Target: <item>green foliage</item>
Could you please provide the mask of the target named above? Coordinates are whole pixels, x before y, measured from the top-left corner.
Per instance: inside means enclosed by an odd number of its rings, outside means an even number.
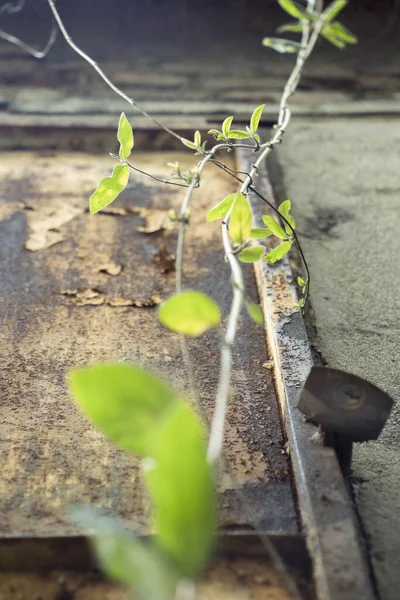
[[[194,135],[194,141],[192,142],[182,137],[180,138],[183,144],[187,147],[191,149],[196,151],[196,154],[204,154],[206,150],[206,143],[205,141],[202,145],[201,134],[197,129]]]
[[[289,32],[300,33],[302,32],[303,27],[301,22],[295,23],[290,23],[282,25],[277,28],[277,32],[281,33],[285,32]]]
[[[252,134],[255,134],[258,128],[259,124],[263,111],[265,107],[265,104],[263,104],[257,107],[256,107],[252,114],[250,121],[250,130]]]
[[[323,11],[322,16],[323,20],[327,23],[328,23],[334,19],[342,10],[348,3],[348,0],[335,0]]]
[[[267,228],[252,228],[250,233],[250,237],[254,239],[263,239],[268,237],[273,234],[272,231]]]
[[[132,128],[126,117],[124,111],[120,117],[117,135],[118,140],[120,143],[119,155],[122,161],[126,161],[129,156],[134,145],[134,140]]]
[[[265,37],[262,41],[263,45],[272,49],[280,53],[298,53],[302,48],[302,44],[294,41],[281,38]]]
[[[306,19],[310,21],[315,21],[316,19],[315,14],[307,12],[303,6],[292,0],[278,0],[281,7],[289,14],[294,17],[300,19],[298,20]]]
[[[126,187],[129,179],[129,167],[126,165],[117,164],[114,168],[112,175],[101,180],[96,190],[90,198],[90,213],[95,214],[113,202]]]
[[[241,130],[230,130],[228,134],[228,138],[231,139],[247,139],[251,137],[252,137],[247,131]]]
[[[283,228],[278,224],[272,216],[264,215],[262,218],[264,222],[267,227],[272,233],[272,234],[281,239],[286,239],[287,235]]]
[[[73,521],[80,526],[95,532],[95,535],[90,537],[90,542],[97,557],[99,565],[109,578],[124,584],[142,600],[171,600],[180,576],[179,572],[161,551],[151,542],[146,543],[124,529],[121,523],[115,519],[102,515],[100,511],[89,507],[80,506],[72,509],[71,514]]]
[[[306,284],[306,283],[303,279],[302,277],[298,277],[297,280],[298,285],[301,286],[305,286]]]
[[[153,456],[155,460],[150,462],[145,474],[154,510],[154,522],[157,533],[157,544],[173,559],[183,576],[190,577],[195,576],[205,565],[212,551],[214,530],[216,525],[216,509],[214,495],[214,473],[212,467],[206,462],[206,447],[203,428],[197,416],[189,405],[183,402],[174,407],[158,429],[155,441]]]
[[[262,311],[259,305],[255,303],[250,301],[246,301],[245,304],[246,310],[251,319],[257,324],[259,325],[263,325],[264,321],[264,316]]]
[[[252,213],[248,202],[244,194],[240,192],[237,193],[237,198],[233,206],[229,222],[229,232],[234,242],[240,245],[244,243],[250,236],[252,225]]]
[[[321,33],[323,37],[337,47],[341,49],[345,48],[347,44],[354,44],[358,42],[357,37],[353,34],[339,22],[333,22],[323,28]]]
[[[207,223],[221,218],[225,218],[230,210],[232,205],[235,201],[237,197],[237,193],[232,193],[227,196],[223,200],[207,213],[206,217]]]
[[[233,116],[230,116],[225,119],[222,124],[222,132],[225,138],[226,137],[227,139],[230,130],[233,119]]]
[[[293,230],[295,230],[295,221],[293,217],[290,213],[291,207],[291,200],[286,200],[282,202],[278,208],[278,211],[287,222],[284,223],[286,233],[290,236],[293,234]]]
[[[241,262],[249,263],[253,263],[260,259],[265,249],[264,246],[255,246],[246,249],[239,253],[238,257]]]
[[[158,313],[160,322],[167,328],[177,333],[183,334],[192,337],[197,337],[203,334],[205,331],[218,325],[220,321],[220,311],[218,305],[209,297],[201,292],[193,291],[187,291],[171,297],[160,306]]]
[[[274,249],[267,254],[264,259],[268,263],[274,263],[282,259],[287,253],[290,249],[292,245],[292,241],[287,240],[283,242]]]
[[[177,397],[174,391],[152,374],[138,367],[120,364],[92,366],[74,371],[69,376],[70,388],[78,403],[97,425],[121,446],[145,458],[145,475],[152,503],[154,527],[157,533],[156,538],[146,545],[127,533],[112,520],[100,520],[88,509],[79,509],[73,516],[86,526],[96,530],[95,546],[101,564],[109,575],[139,592],[143,598],[169,599],[178,579],[194,576],[203,568],[213,548],[216,522],[216,504],[214,492],[215,477],[214,468],[207,463],[205,433],[197,414],[191,406]]]
[[[120,447],[140,456],[148,456],[152,445],[152,437],[156,424],[165,417],[166,411],[177,402],[177,397],[174,391],[160,379],[139,367],[120,363],[122,364],[100,364],[72,371],[69,375],[69,387],[78,404],[87,416],[112,440]]]

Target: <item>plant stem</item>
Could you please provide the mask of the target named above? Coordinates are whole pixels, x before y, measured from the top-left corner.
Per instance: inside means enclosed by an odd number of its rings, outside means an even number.
[[[48,0],[49,6],[56,20],[62,34],[65,40],[71,48],[93,67],[100,76],[105,82],[115,93],[121,97],[137,110],[145,117],[151,121],[156,125],[168,133],[181,141],[183,138],[171,129],[161,123],[153,117],[146,111],[139,106],[136,101],[129,97],[112,82],[105,74],[96,62],[88,55],[76,45],[70,36],[61,18],[53,0]]]

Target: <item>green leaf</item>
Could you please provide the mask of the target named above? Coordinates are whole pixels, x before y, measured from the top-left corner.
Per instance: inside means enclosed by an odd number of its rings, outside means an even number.
[[[126,188],[129,178],[129,166],[117,164],[114,168],[112,175],[101,180],[96,190],[92,195],[89,202],[90,206],[90,213],[94,214],[101,210],[113,202],[122,191]]]
[[[246,139],[251,137],[249,133],[247,131],[241,130],[230,130],[228,133],[228,138],[231,139]]]
[[[220,218],[224,218],[228,213],[232,205],[236,199],[237,195],[236,193],[233,193],[228,196],[207,213],[206,218],[206,222],[210,222]]]
[[[292,241],[285,241],[278,246],[266,255],[265,259],[264,260],[269,263],[274,263],[282,259],[290,249],[292,244]]]
[[[301,33],[303,29],[302,23],[297,22],[295,23],[290,23],[282,25],[277,28],[277,32],[280,33],[288,32]]]
[[[182,137],[181,140],[182,143],[189,148],[195,150],[197,150],[197,146],[192,142]]]
[[[325,27],[321,32],[321,34],[324,38],[335,46],[341,49],[343,49],[346,47],[346,43],[338,38],[330,32],[329,28]]]
[[[220,321],[220,311],[218,305],[209,297],[201,292],[193,291],[187,291],[180,294],[172,296],[159,307],[158,315],[161,323],[167,328],[177,333],[183,334],[192,337],[198,337],[209,329],[218,325]]]
[[[253,134],[257,131],[262,114],[265,107],[265,103],[255,108],[251,117],[250,124],[250,129]]]
[[[233,116],[229,116],[231,117],[227,117],[222,124],[222,132],[226,138],[227,137],[230,130],[231,125],[233,120]]]
[[[301,298],[298,303],[298,305],[300,308],[304,307],[305,303],[305,299],[303,298]]]
[[[330,34],[337,38],[337,39],[349,44],[355,44],[358,42],[358,38],[351,32],[340,23],[336,21],[336,22],[332,23],[324,28],[324,32],[327,29]]]
[[[158,429],[154,459],[145,471],[145,475],[154,509],[153,515],[155,528],[158,533],[156,540],[162,550],[172,558],[184,576],[193,577],[203,569],[210,557],[214,544],[214,533],[216,525],[216,505],[214,493],[214,470],[206,461],[206,451],[205,432],[196,413],[187,403],[181,403],[172,409],[169,415]]]
[[[122,364],[100,364],[72,371],[68,376],[69,388],[78,404],[86,415],[112,440],[122,448],[130,451],[140,456],[148,456],[151,451],[155,424],[164,417],[166,410],[177,401],[176,393],[160,379],[137,366]]]
[[[247,263],[252,263],[258,261],[266,248],[263,246],[256,246],[246,249],[239,253],[238,257],[240,261]]]
[[[297,3],[292,0],[278,0],[280,5],[287,13],[296,18],[300,19],[306,19],[310,21],[316,21],[316,15],[308,13],[304,7]]]
[[[289,200],[284,200],[286,201],[282,202],[278,208],[278,211],[289,224],[291,228],[286,224],[288,223],[284,223],[286,232],[289,235],[293,235],[293,230],[295,230],[295,221],[291,214],[290,216],[291,205],[291,201]]]
[[[335,0],[323,11],[322,15],[322,19],[327,23],[333,20],[342,10],[348,3],[348,0]]]
[[[196,130],[194,138],[194,143],[197,148],[201,146],[201,136],[200,131]]]
[[[126,117],[124,111],[120,117],[117,136],[118,140],[120,143],[119,155],[121,159],[125,161],[130,155],[132,149],[134,145],[134,140],[132,128]]]
[[[208,132],[208,134],[215,136],[217,136],[221,135],[221,132],[218,130],[214,129],[210,129]]]
[[[276,51],[280,53],[298,53],[302,48],[302,44],[297,42],[281,38],[275,38],[267,37],[262,40],[262,44],[267,47],[269,47]]]
[[[253,302],[250,302],[246,301],[245,305],[248,314],[253,321],[260,325],[264,324],[264,318],[263,313],[259,305]]]
[[[234,242],[238,244],[242,244],[249,238],[252,226],[252,213],[248,201],[242,192],[238,192],[236,201],[234,203],[229,222],[229,232]]]
[[[266,226],[271,230],[272,234],[281,239],[286,239],[287,235],[283,228],[278,224],[272,216],[264,215],[262,218]]]
[[[95,532],[96,535],[89,538],[100,566],[110,579],[123,583],[130,591],[134,592],[143,600],[171,600],[179,578],[179,574],[153,543],[142,541],[124,529],[121,523],[115,519],[102,515],[100,511],[89,507],[74,507],[71,511],[72,520],[80,526]]]
[[[273,232],[266,228],[253,228],[250,233],[250,237],[254,239],[262,239],[271,236]]]
[[[303,278],[299,276],[297,279],[297,282],[299,286],[305,286],[306,284],[306,283],[303,279]]]

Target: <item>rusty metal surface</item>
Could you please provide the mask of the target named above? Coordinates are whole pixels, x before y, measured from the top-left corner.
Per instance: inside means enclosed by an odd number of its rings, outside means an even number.
[[[43,572],[21,571],[12,571],[5,573],[0,573],[0,596],[2,600],[73,600],[128,600],[128,594],[115,584],[104,582],[97,572],[83,572],[60,570],[52,570]],[[197,600],[267,600],[291,600],[287,592],[280,582],[274,569],[263,557],[238,557],[221,558],[214,562],[202,581],[197,584]],[[312,594],[306,594],[304,600],[313,600]]]
[[[306,420],[296,407],[301,387],[304,383],[312,366],[312,358],[301,312],[295,312],[293,307],[297,301],[296,289],[290,265],[287,258],[276,265],[269,265],[264,262],[257,270],[258,286],[266,314],[267,333],[275,368],[275,385],[280,399],[290,446],[290,451],[301,518],[313,562],[317,597],[321,600],[370,600],[374,597],[358,535],[355,518],[334,450],[319,443],[316,436],[317,428]],[[272,202],[276,201],[265,169],[259,181],[259,190]],[[260,200],[255,195],[252,199],[254,214],[257,222],[261,222],[261,214],[268,212],[266,205],[260,206]],[[253,158],[242,156],[242,167],[247,169]]]
[[[117,450],[83,418],[66,392],[65,375],[73,366],[104,360],[129,360],[162,373],[183,393],[189,393],[177,338],[160,327],[155,316],[155,305],[173,290],[174,273],[163,268],[163,255],[174,252],[176,233],[168,228],[167,210],[179,207],[181,191],[135,175],[126,192],[110,209],[92,218],[87,211],[87,199],[100,178],[109,172],[113,163],[110,158],[78,154],[39,154],[22,152],[1,154],[0,169],[0,358],[1,370],[0,465],[0,518],[2,538],[67,536],[76,533],[66,517],[67,505],[78,501],[104,507],[145,532],[147,525],[147,504],[142,492],[137,461],[126,453]],[[235,355],[234,387],[237,391],[228,416],[226,457],[251,509],[251,516],[264,530],[297,532],[297,520],[289,475],[289,466],[271,374],[263,365],[267,357],[263,333],[243,315]],[[185,256],[185,286],[209,292],[220,304],[226,316],[231,296],[229,275],[221,250],[219,226],[205,223],[205,211],[232,190],[230,181],[211,167],[195,197]],[[197,383],[206,412],[211,412],[218,374],[220,334],[218,330],[191,344]],[[228,476],[224,477],[220,491],[224,526],[244,525],[250,518]],[[185,166],[193,161],[187,154],[167,153],[135,153],[135,164],[161,176],[169,174],[166,162],[177,159]],[[251,296],[257,297],[254,275],[247,269],[246,286]]]

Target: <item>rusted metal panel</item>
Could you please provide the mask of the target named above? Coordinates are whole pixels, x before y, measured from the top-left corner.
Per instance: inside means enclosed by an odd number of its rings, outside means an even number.
[[[65,376],[71,367],[104,360],[132,361],[161,373],[182,393],[189,395],[178,339],[158,325],[154,306],[174,289],[174,273],[162,267],[160,253],[174,253],[176,234],[169,226],[167,211],[180,205],[181,189],[156,184],[140,175],[133,175],[127,191],[112,207],[93,217],[88,214],[88,197],[100,178],[111,170],[110,158],[71,153],[43,155],[27,152],[3,153],[0,162],[0,282],[0,362],[1,366],[0,479],[0,518],[2,538],[64,537],[78,533],[69,523],[65,512],[70,503],[88,503],[104,507],[145,532],[147,528],[147,504],[141,486],[137,459],[117,450],[81,415],[66,391]],[[226,456],[236,482],[225,476],[220,487],[224,526],[244,525],[253,519],[264,530],[297,532],[297,520],[289,473],[289,466],[271,374],[263,365],[267,357],[262,331],[243,315],[235,355],[234,386],[237,392],[231,403],[227,427]],[[185,255],[185,287],[205,290],[219,302],[226,316],[231,296],[229,271],[224,262],[218,224],[206,224],[205,211],[233,189],[229,178],[210,167],[194,199]],[[210,417],[218,376],[220,332],[216,331],[191,344],[197,385],[201,392],[201,403]],[[135,153],[135,164],[160,176],[168,176],[167,162],[178,159],[185,168],[194,160],[186,154],[164,153]],[[246,272],[246,288],[251,297],[258,297],[251,268]],[[251,510],[244,510],[241,504],[244,496]],[[234,491],[237,484],[244,492]]]
[[[302,315],[293,308],[297,301],[297,295],[289,260],[286,258],[276,265],[270,265],[264,262],[256,270],[259,289],[265,311],[268,340],[274,363],[275,385],[280,399],[290,446],[290,451],[301,517],[313,563],[318,600],[357,600],[361,599],[370,600],[374,597],[358,535],[356,522],[346,486],[342,476],[334,450],[319,443],[316,426],[308,422],[296,407],[300,392],[313,363]],[[271,203],[275,203],[274,195],[265,168],[258,182],[258,189]],[[251,199],[255,218],[261,223],[261,213],[272,213],[264,203],[261,207],[260,199],[254,195]],[[242,156],[241,168],[248,169],[253,158]]]

